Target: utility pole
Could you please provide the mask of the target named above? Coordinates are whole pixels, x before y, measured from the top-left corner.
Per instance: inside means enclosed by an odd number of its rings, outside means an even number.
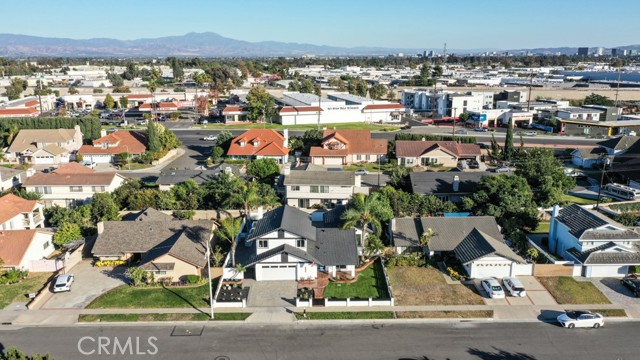
[[[214,308],[213,303],[214,305],[213,292],[212,286],[211,271],[211,265],[210,261],[211,255],[210,257],[211,252],[210,245],[210,240],[207,240],[206,243],[207,247],[206,248],[206,254],[205,254],[207,262],[208,284],[209,282],[209,293],[210,313],[210,317],[212,321],[214,318]]]
[[[319,100],[318,109],[317,128],[319,130],[320,130],[320,126],[321,110],[322,112],[321,105],[321,99],[322,93],[320,90],[320,95],[318,96]]]
[[[40,112],[39,116],[43,116],[44,111],[43,110],[42,102],[41,98],[42,86],[42,76],[40,76],[39,85],[40,91],[38,92],[38,96]]]
[[[595,209],[599,209],[599,205],[601,196],[601,191],[604,179],[605,172],[606,170],[606,166],[610,164],[609,163],[610,159],[605,155],[605,157],[603,160],[603,165],[601,175],[598,192],[597,201],[595,207]]]
[[[618,72],[618,76],[616,89],[615,98],[615,106],[617,109],[618,105],[618,99],[620,84],[621,76],[620,67],[618,67],[617,72]]]
[[[531,111],[530,105],[531,103],[531,93],[533,78],[533,72],[530,68],[530,78],[528,90],[528,98],[527,111]]]

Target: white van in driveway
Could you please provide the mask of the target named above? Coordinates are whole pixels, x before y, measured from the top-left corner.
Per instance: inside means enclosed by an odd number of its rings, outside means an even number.
[[[503,284],[505,289],[511,296],[518,297],[526,297],[526,291],[523,284],[520,281],[520,280],[514,277],[503,277]]]

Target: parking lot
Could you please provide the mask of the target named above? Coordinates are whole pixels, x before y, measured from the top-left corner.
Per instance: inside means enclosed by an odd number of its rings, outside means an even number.
[[[476,289],[487,305],[556,305],[558,304],[553,297],[535,277],[531,276],[518,276],[517,278],[521,281],[525,288],[527,296],[523,297],[513,297],[506,293],[505,299],[494,299],[490,298],[480,283],[482,279],[475,279],[474,282]],[[502,284],[501,280],[498,281],[503,285]]]
[[[107,291],[118,286],[125,284],[124,268],[118,268],[114,270],[108,267],[93,267],[90,261],[83,261],[71,269],[68,273],[73,274],[75,279],[70,292],[56,293],[43,305],[43,309],[79,308],[83,308],[98,296]]]

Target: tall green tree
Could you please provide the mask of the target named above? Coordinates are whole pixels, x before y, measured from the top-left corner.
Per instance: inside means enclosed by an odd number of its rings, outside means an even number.
[[[508,124],[507,130],[505,138],[505,144],[502,152],[505,160],[512,160],[515,154],[515,149],[513,139],[513,124],[511,119]]]
[[[115,101],[111,94],[107,94],[105,98],[104,103],[105,108],[110,109],[112,109],[115,105]]]
[[[127,97],[125,96],[123,96],[119,98],[119,104],[121,108],[126,109],[128,108],[129,102]]]
[[[246,97],[249,110],[249,119],[255,121],[261,119],[264,121],[272,116],[275,112],[275,104],[274,100],[266,90],[261,87],[257,86],[252,88],[249,92]]]
[[[58,246],[61,246],[69,242],[81,239],[82,235],[80,227],[74,223],[66,223],[59,227],[54,235],[53,239],[53,243]]]
[[[370,98],[378,100],[381,99],[386,95],[388,94],[386,85],[381,84],[377,84],[373,86],[369,89]]]
[[[109,193],[95,193],[93,197],[91,204],[91,217],[94,222],[107,221],[114,221],[119,219],[119,210],[118,206],[115,201],[113,196]]]
[[[247,175],[255,177],[258,181],[270,184],[273,184],[273,180],[280,174],[280,168],[278,164],[274,159],[270,158],[262,158],[250,162],[247,167]]]
[[[584,101],[584,105],[594,105],[611,106],[615,106],[614,101],[605,96],[593,93],[585,97]]]
[[[24,90],[24,80],[23,80],[19,78],[13,78],[9,86],[5,87],[5,94],[9,99],[10,100],[14,100],[19,99],[21,95]]]
[[[250,213],[251,209],[261,204],[261,198],[258,191],[258,183],[251,181],[244,181],[226,200],[226,205],[233,208],[238,208],[244,210],[244,214],[248,220],[250,217]]]
[[[530,148],[519,151],[516,164],[516,175],[523,177],[527,182],[533,193],[533,198],[537,205],[544,207],[548,207],[556,204],[560,204],[562,200],[562,196],[575,186],[575,180],[571,177],[565,175],[562,161],[554,157],[553,149],[537,148]]]
[[[158,127],[155,122],[152,121],[147,124],[147,147],[148,151],[153,152],[158,152],[162,150],[162,144],[161,146],[160,136],[158,132]]]
[[[236,239],[241,230],[242,220],[241,216],[237,218],[231,217],[227,217],[222,220],[219,227],[215,231],[215,235],[222,240],[230,242],[231,246],[230,252],[231,252],[232,267],[236,267],[235,255],[236,251],[237,243]]]
[[[382,222],[387,221],[394,215],[387,199],[381,193],[374,193],[370,195],[366,195],[359,193],[353,195],[347,206],[347,210],[343,214],[341,218],[343,221],[342,229],[348,229],[354,227],[360,227],[362,234],[362,247],[367,249],[367,227],[369,224],[373,225],[375,233],[380,233],[382,229]]]

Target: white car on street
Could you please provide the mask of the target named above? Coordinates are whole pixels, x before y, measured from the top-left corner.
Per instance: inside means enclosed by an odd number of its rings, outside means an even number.
[[[491,298],[505,298],[505,294],[503,289],[495,278],[486,278],[481,281],[481,284],[483,288]]]
[[[204,141],[216,141],[217,139],[217,137],[213,135],[208,135],[203,138]]]
[[[505,289],[511,296],[518,297],[526,297],[526,291],[523,284],[520,281],[520,280],[514,277],[503,277],[503,285]]]
[[[64,275],[59,275],[57,276],[53,287],[53,291],[54,293],[66,291],[70,291],[71,290],[71,286],[74,280],[74,275],[72,274],[62,274]]]
[[[577,327],[589,327],[598,328],[604,325],[604,319],[602,315],[598,313],[593,313],[589,311],[569,311],[557,317],[557,321],[559,322],[561,326],[571,329]]]

